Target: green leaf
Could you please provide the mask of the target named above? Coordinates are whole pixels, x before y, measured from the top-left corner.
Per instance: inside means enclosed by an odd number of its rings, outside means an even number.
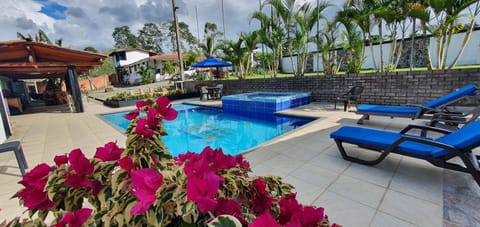
[[[208,227],[240,227],[242,226],[239,220],[234,217],[230,215],[220,215],[207,224]]]

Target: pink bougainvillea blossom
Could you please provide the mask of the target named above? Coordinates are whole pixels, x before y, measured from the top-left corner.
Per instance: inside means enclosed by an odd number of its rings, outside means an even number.
[[[133,111],[132,111],[126,114],[125,115],[124,117],[128,120],[132,121],[133,120],[139,116],[140,111],[139,110],[135,110]]]
[[[254,179],[253,184],[254,190],[253,188],[254,193],[252,193],[253,211],[257,214],[261,214],[267,212],[269,212],[272,206],[273,202],[273,197],[266,190],[266,184],[263,180],[259,179]]]
[[[123,149],[120,149],[115,142],[110,142],[106,144],[105,143],[104,147],[98,147],[94,156],[94,158],[97,158],[105,162],[110,161],[115,161],[119,160],[121,155],[123,151]]]
[[[130,172],[135,166],[132,159],[128,156],[125,157],[120,159],[119,162],[119,166],[123,169],[128,172]]]
[[[161,114],[165,120],[173,120],[177,118],[178,112],[174,109],[170,103],[170,100],[165,96],[161,96],[156,100],[157,108],[156,110],[158,114]]]
[[[302,207],[298,202],[296,199],[296,193],[292,193],[290,194],[285,196],[281,198],[279,202],[280,210],[280,214],[278,218],[279,222],[279,224],[285,224],[290,221],[291,218],[293,214],[297,211],[302,209]]]
[[[253,222],[248,225],[250,227],[267,227],[265,226],[271,227],[275,227],[279,226],[276,221],[269,212],[265,212],[256,218]]]
[[[24,206],[31,210],[37,209],[42,210],[48,209],[53,206],[53,202],[49,200],[47,192],[43,191],[47,183],[49,172],[50,174],[51,168],[49,165],[44,163],[37,166],[27,173],[19,183],[26,187],[18,192],[18,197],[23,200]]]
[[[241,212],[242,207],[240,204],[233,200],[229,200],[224,198],[221,198],[217,199],[217,204],[215,208],[215,216],[223,215],[224,214],[231,215],[238,219],[240,222],[245,223],[244,217]]]
[[[69,172],[65,181],[65,183],[75,188],[85,188],[92,187],[93,181],[90,179],[88,179],[88,176],[93,173],[94,167],[81,151],[80,149],[74,149],[68,156],[70,164],[69,168]]]
[[[218,190],[223,179],[221,177],[210,171],[207,171],[200,175],[201,176],[191,174],[193,175],[188,176],[186,192],[187,192],[187,199],[191,200],[196,202],[200,212],[205,213],[214,209],[218,202],[215,200],[215,196]]]
[[[63,163],[64,164],[68,163],[68,156],[66,155],[58,155],[54,157],[54,161],[56,165],[56,166],[60,167]]]
[[[71,227],[82,227],[85,222],[87,221],[91,214],[93,210],[88,208],[82,208],[78,210],[73,212],[67,212],[64,216],[57,224],[53,225],[55,227],[62,227],[66,226]]]
[[[132,215],[142,214],[146,212],[151,205],[153,205],[156,199],[156,192],[163,183],[163,177],[161,173],[151,168],[146,168],[138,170],[131,172],[132,184],[132,191],[135,196],[139,201],[131,210],[130,213]]]
[[[136,104],[137,110],[141,110],[142,108],[146,106],[150,106],[151,105],[147,102],[143,100],[140,100],[136,102]]]
[[[157,116],[155,109],[150,108],[147,112],[147,114],[146,118],[142,118],[138,120],[136,128],[136,132],[138,135],[142,135],[146,137],[152,137],[157,127],[160,122],[160,120]]]

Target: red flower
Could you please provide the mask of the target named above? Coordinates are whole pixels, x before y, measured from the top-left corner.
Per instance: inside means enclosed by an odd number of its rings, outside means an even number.
[[[125,157],[119,160],[119,166],[126,171],[129,172],[134,168],[134,164],[132,159],[128,156]]]
[[[305,207],[302,209],[298,210],[294,213],[289,222],[286,226],[296,226],[315,227],[323,220],[324,216],[324,209],[322,208],[314,208],[310,206],[309,207]]]
[[[252,195],[253,209],[253,211],[257,214],[261,214],[267,212],[269,212],[272,206],[273,202],[273,198],[266,190],[266,185],[264,181],[260,179],[256,179],[253,181],[254,191]]]
[[[215,208],[215,216],[217,216],[225,214],[231,215],[238,219],[240,222],[244,223],[245,221],[241,211],[242,206],[233,200],[228,200],[224,198],[220,198],[217,200],[217,204]]]
[[[160,114],[162,115],[165,120],[173,120],[177,118],[178,112],[171,106],[170,101],[166,96],[160,96],[156,101],[157,107],[156,111]]]
[[[146,212],[154,203],[156,199],[156,192],[159,187],[163,184],[163,178],[162,174],[155,170],[150,168],[146,168],[139,170],[131,172],[132,184],[132,191],[135,196],[139,201],[131,210],[130,213],[132,216],[138,214],[142,214]]]
[[[124,115],[125,118],[131,121],[138,117],[140,112],[138,111],[140,110],[136,110],[129,112],[130,113]]]
[[[154,135],[154,131],[160,122],[160,120],[157,116],[155,109],[150,108],[147,113],[147,117],[146,118],[142,118],[138,120],[136,128],[136,132],[138,135],[142,135],[146,137],[151,137]]]
[[[48,180],[48,176],[52,168],[47,164],[44,163],[37,166],[27,173],[19,183],[26,187],[18,193],[18,197],[23,200],[24,206],[31,210],[37,209],[42,210],[48,209],[53,206],[53,202],[49,200],[48,195],[44,190]]]
[[[137,110],[141,110],[142,108],[146,106],[150,106],[151,105],[147,102],[143,100],[140,100],[136,102],[136,104]]]
[[[120,159],[121,153],[124,151],[118,147],[116,143],[112,142],[108,142],[104,147],[98,147],[96,150],[96,152],[94,158],[97,158],[105,162],[108,161],[116,161]]]
[[[256,218],[253,222],[249,224],[249,227],[266,227],[264,226],[273,227],[278,226],[277,222],[275,220],[269,212],[266,212]]]
[[[76,211],[66,213],[64,217],[56,224],[52,226],[58,227],[62,227],[66,226],[71,227],[82,227],[85,222],[87,221],[90,216],[92,212],[92,209],[84,208],[83,208]]]
[[[62,164],[66,164],[68,161],[68,156],[66,155],[58,155],[54,157],[54,161],[56,165],[56,166],[60,167]]]
[[[291,218],[294,213],[298,211],[303,209],[296,199],[296,193],[292,193],[290,194],[285,196],[281,198],[279,202],[280,210],[280,214],[278,219],[280,224],[285,224],[290,221]]]
[[[74,188],[85,188],[92,187],[93,181],[89,179],[87,179],[87,175],[93,174],[94,167],[81,151],[80,149],[75,149],[70,153],[68,157],[70,164],[69,170],[69,174],[67,174],[67,178],[64,182]]]

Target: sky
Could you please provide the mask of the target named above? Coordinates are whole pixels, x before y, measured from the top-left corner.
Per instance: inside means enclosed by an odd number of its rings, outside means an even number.
[[[62,46],[79,49],[91,46],[100,51],[104,51],[112,48],[114,44],[112,36],[115,27],[127,25],[132,33],[136,35],[138,30],[142,28],[143,24],[151,22],[158,24],[173,20],[172,5],[172,0],[2,0],[0,7],[0,22],[2,29],[0,36],[0,41],[17,40],[17,32],[24,34],[36,34],[38,29],[44,30],[52,41],[59,38],[63,39]],[[179,8],[177,12],[178,19],[188,24],[191,32],[194,36],[203,39],[203,27],[206,22],[216,23],[219,30],[225,32],[227,39],[237,39],[239,33],[255,30],[260,27],[258,21],[249,19],[253,12],[259,9],[259,0],[175,0]],[[328,15],[333,15],[339,8],[335,6],[324,12]],[[223,1],[225,28],[222,22],[222,1]],[[339,6],[343,0],[332,1]],[[303,0],[315,3],[315,0]],[[197,16],[199,29],[197,31]]]

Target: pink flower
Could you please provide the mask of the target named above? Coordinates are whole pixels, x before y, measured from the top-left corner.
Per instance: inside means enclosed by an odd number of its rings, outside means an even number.
[[[56,224],[52,226],[58,227],[62,227],[66,226],[71,227],[82,227],[85,222],[87,221],[90,216],[92,212],[92,209],[87,208],[83,208],[73,212],[66,212],[65,216]]]
[[[113,142],[109,142],[103,147],[98,147],[96,150],[96,152],[94,158],[97,158],[105,162],[108,161],[115,161],[119,160],[121,155],[123,151],[123,149],[120,149],[117,145],[117,144]]]
[[[136,110],[132,111],[127,114],[126,113],[124,117],[129,120],[131,121],[139,116],[139,112],[140,114],[139,110]]]
[[[25,186],[25,188],[18,192],[18,197],[24,202],[24,206],[31,210],[39,209],[40,210],[44,210],[49,208],[53,206],[53,202],[49,200],[47,192],[44,191],[45,186],[46,186],[51,168],[49,165],[44,163],[37,166],[27,173],[19,183]]]
[[[147,116],[146,118],[142,118],[138,120],[136,128],[136,132],[138,135],[142,135],[146,137],[151,137],[154,135],[154,131],[160,122],[160,118],[157,118],[155,109],[150,108],[147,112]]]
[[[279,202],[280,210],[280,214],[278,219],[280,224],[285,224],[290,221],[291,218],[294,213],[298,211],[303,209],[296,199],[296,193],[292,193],[290,194],[285,196],[281,198]]]
[[[296,226],[315,227],[323,220],[324,216],[324,209],[322,208],[314,208],[310,206],[309,206],[295,212],[286,226]]]
[[[125,157],[119,160],[119,166],[126,171],[129,172],[134,168],[134,164],[132,159],[128,156]]]
[[[275,220],[269,212],[266,212],[256,218],[253,222],[249,224],[249,227],[266,227],[264,226],[272,227],[279,226]]]
[[[151,105],[147,102],[143,100],[140,100],[136,102],[136,104],[137,110],[141,110],[142,108],[146,106],[150,106]]]
[[[171,106],[170,101],[166,96],[161,96],[156,100],[157,108],[157,112],[162,115],[165,120],[173,120],[177,118],[178,112]]]
[[[131,210],[130,213],[132,216],[138,214],[142,214],[146,212],[154,203],[156,199],[156,192],[159,187],[163,184],[163,178],[162,174],[155,170],[150,168],[146,168],[138,170],[131,172],[132,184],[132,191],[135,196],[139,201]]]
[[[187,187],[187,199],[191,200],[196,202],[200,212],[205,213],[214,209],[218,202],[215,200],[215,196],[218,190],[223,179],[221,177],[210,171],[204,173],[199,177],[196,175],[192,175],[188,176]]]
[[[87,176],[93,173],[94,167],[81,151],[80,149],[75,149],[69,154],[68,158],[70,163],[69,172],[65,181],[65,183],[75,188],[85,188],[92,187],[93,181],[87,178]]]
[[[63,163],[64,164],[68,163],[68,156],[66,155],[58,155],[54,157],[54,161],[56,165],[56,166],[60,167]]]
[[[217,200],[217,204],[215,208],[215,216],[217,216],[225,214],[231,215],[238,219],[240,222],[244,223],[245,221],[241,211],[242,206],[233,200],[228,200],[224,198],[220,198]]]
[[[255,179],[253,182],[254,192],[252,193],[253,211],[257,214],[261,214],[270,211],[273,203],[273,198],[266,190],[266,184],[263,180],[259,179]]]

